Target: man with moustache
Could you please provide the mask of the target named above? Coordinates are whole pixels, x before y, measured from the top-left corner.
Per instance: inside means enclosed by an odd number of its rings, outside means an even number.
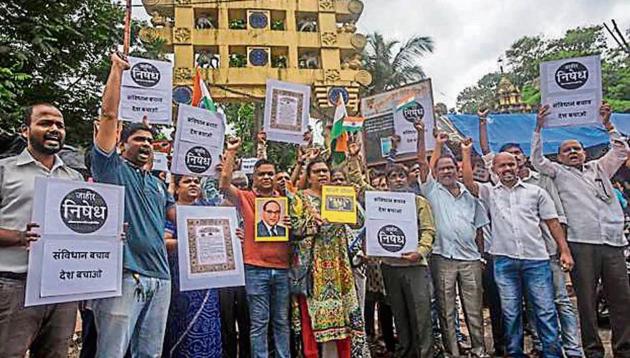
[[[124,248],[122,288],[122,296],[93,300],[89,304],[94,313],[97,335],[97,348],[96,357],[124,357],[127,351],[134,357],[156,357],[161,355],[170,299],[171,284],[165,243],[163,239],[167,209],[175,203],[164,183],[152,175],[146,168],[152,154],[153,131],[143,123],[132,123],[123,128],[120,138],[121,155],[116,152],[117,140],[118,112],[123,71],[129,69],[129,64],[117,54],[112,54],[112,65],[104,93],[100,123],[92,152],[92,173],[96,182],[125,186],[125,205],[124,220],[128,223],[127,240]]]
[[[446,356],[460,356],[456,333],[458,323],[455,319],[457,288],[459,286],[471,338],[472,354],[477,357],[487,357],[484,341],[483,316],[482,255],[484,251],[482,228],[489,223],[486,211],[479,202],[458,180],[458,164],[453,156],[443,156],[437,159],[435,168],[429,168],[424,141],[424,124],[418,121],[415,125],[418,135],[419,189],[431,205],[436,222],[437,231],[430,262],[434,285],[439,307],[439,317]]]
[[[554,163],[543,156],[541,130],[550,111],[549,105],[542,106],[537,115],[537,122],[532,141],[532,164],[538,171],[551,177],[558,188],[558,192],[566,212],[568,231],[567,238],[577,265],[571,275],[577,298],[578,311],[580,319],[582,341],[586,357],[603,357],[605,351],[598,333],[596,309],[597,304],[595,287],[598,281],[602,281],[611,313],[612,341],[614,357],[630,357],[630,288],[623,249],[629,244],[623,233],[624,215],[621,206],[613,190],[611,178],[628,158],[628,145],[610,121],[611,107],[604,103],[600,109],[600,117],[603,125],[609,133],[612,145],[612,149],[600,159],[586,162],[586,153],[581,143],[576,140],[567,140],[561,143],[558,150],[558,163]]]
[[[462,142],[463,170],[463,180],[466,187],[476,196],[481,198],[490,212],[492,223],[492,240],[490,252],[494,257],[494,265],[495,277],[501,299],[507,345],[507,355],[513,357],[523,357],[523,336],[522,311],[523,295],[526,294],[533,304],[536,318],[536,327],[542,343],[544,357],[562,357],[559,335],[557,311],[555,307],[551,267],[547,250],[540,226],[544,221],[559,248],[559,257],[561,266],[565,271],[573,268],[573,260],[555,209],[549,194],[540,187],[522,182],[516,173],[517,161],[512,154],[502,152],[495,156],[492,169],[499,179],[497,184],[480,184],[474,181],[471,156],[473,141],[469,138]]]
[[[72,180],[82,180],[81,174],[65,165],[57,154],[62,148],[65,138],[65,128],[63,114],[53,104],[41,103],[27,107],[24,111],[22,133],[27,139],[27,147],[18,155],[0,160],[0,343],[0,357],[23,357],[29,349],[32,356],[43,357],[65,357],[75,326],[77,303],[50,304],[28,307],[24,307],[25,286],[27,271],[29,244],[40,237],[32,230],[39,225],[30,222],[32,210],[35,177],[51,177]]]
[[[542,229],[548,251],[550,255],[555,297],[555,302],[558,312],[564,353],[568,357],[581,357],[583,352],[579,336],[579,331],[576,308],[570,298],[566,286],[565,273],[561,268],[558,259],[557,245],[551,236],[547,227],[543,224]],[[561,224],[566,226],[567,222],[565,211],[558,193],[556,186],[550,177],[537,172],[528,167],[528,159],[518,143],[505,143],[498,151],[513,154],[517,161],[517,174],[523,182],[539,186],[549,194],[553,202]],[[493,158],[495,154],[490,150],[487,127],[487,121],[489,110],[478,111],[479,119],[479,131],[480,145],[483,155],[483,160],[489,172],[491,172]],[[533,334],[533,343],[535,350],[541,351],[540,342],[534,329]],[[533,308],[529,301],[527,307],[528,317],[533,318],[532,312]],[[496,175],[491,175],[492,182],[498,182]],[[535,321],[531,319],[530,324],[534,325]]]

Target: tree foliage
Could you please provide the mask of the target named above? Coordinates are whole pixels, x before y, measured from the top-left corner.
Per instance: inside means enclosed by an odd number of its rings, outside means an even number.
[[[109,68],[109,55],[116,45],[122,44],[123,7],[108,0],[60,0],[52,1],[8,0],[0,3],[0,72],[0,122],[2,128],[15,130],[20,124],[20,107],[39,102],[49,102],[58,106],[64,115],[67,128],[67,142],[76,145],[82,145],[91,141],[91,122],[98,114],[102,90]],[[155,57],[163,43],[156,42],[145,46],[136,37],[140,23],[134,23],[134,45],[139,48],[133,54],[143,54],[147,57]]]
[[[378,93],[420,80],[426,77],[422,68],[419,64],[419,60],[425,55],[433,52],[434,46],[432,38],[424,36],[415,36],[403,43],[396,40],[386,40],[382,34],[376,32],[368,35],[368,43],[364,52],[364,68],[372,74],[372,83],[368,88],[365,94],[369,95]]]
[[[541,62],[576,57],[600,54],[602,58],[602,75],[604,98],[611,103],[616,111],[630,111],[630,58],[628,54],[607,44],[603,26],[590,26],[570,29],[561,38],[549,39],[539,36],[526,36],[517,40],[506,50],[504,55],[506,67],[504,72],[515,86],[521,89],[524,102],[534,106],[540,104],[539,66]],[[477,111],[477,103],[493,108],[496,103],[496,87],[488,86],[488,76],[496,76],[498,73],[491,73],[484,76],[476,85],[465,88],[457,97],[457,107],[460,112],[473,113]]]

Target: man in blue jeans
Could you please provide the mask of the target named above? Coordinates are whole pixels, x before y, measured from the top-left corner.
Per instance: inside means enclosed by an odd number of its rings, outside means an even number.
[[[92,154],[92,174],[96,182],[125,186],[125,205],[124,220],[128,225],[127,240],[124,249],[122,288],[122,296],[91,301],[88,306],[93,310],[97,334],[96,357],[124,357],[128,350],[132,357],[157,357],[161,355],[170,298],[170,276],[164,239],[164,229],[167,210],[174,202],[165,185],[144,168],[151,157],[153,135],[151,129],[140,123],[134,123],[125,127],[120,135],[121,154],[117,154],[118,134],[118,109],[120,101],[120,90],[123,71],[129,68],[129,64],[115,53],[112,57],[112,65],[103,98],[102,112]]]
[[[547,226],[558,247],[560,264],[563,270],[571,270],[574,263],[552,200],[547,192],[540,187],[522,182],[517,174],[517,160],[512,154],[503,152],[496,155],[493,161],[493,170],[500,180],[497,184],[479,184],[474,181],[471,156],[473,140],[467,139],[462,142],[463,172],[463,180],[466,187],[475,195],[481,198],[489,210],[492,222],[492,240],[490,252],[494,257],[494,265],[495,277],[501,299],[507,345],[507,355],[511,357],[524,357],[523,344],[522,303],[524,293],[533,305],[536,318],[536,327],[543,346],[543,357],[562,357],[557,311],[554,302],[554,290],[549,256],[540,225],[544,222]]]
[[[225,160],[219,181],[219,187],[229,201],[235,204],[243,218],[244,224],[245,238],[243,242],[243,252],[245,267],[245,275],[247,298],[250,315],[250,334],[252,357],[257,358],[265,358],[269,356],[268,339],[269,326],[273,328],[273,339],[276,358],[290,358],[290,348],[289,304],[290,300],[289,283],[289,247],[288,242],[255,242],[256,219],[255,221],[256,198],[278,196],[274,189],[275,165],[266,159],[259,159],[254,166],[253,190],[240,190],[231,183],[236,153],[241,143],[239,138],[229,138],[224,156]],[[280,222],[290,231],[290,219],[285,215]]]

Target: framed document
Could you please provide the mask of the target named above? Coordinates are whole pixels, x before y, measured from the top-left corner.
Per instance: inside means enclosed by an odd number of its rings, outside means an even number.
[[[310,100],[311,90],[309,86],[273,80],[267,80],[265,108],[264,125],[264,129],[269,139],[274,141],[298,144],[303,143],[303,133],[307,130],[310,117]]]
[[[235,233],[237,222],[236,209],[232,207],[183,206],[177,205],[178,259],[180,287],[182,291],[225,287],[244,286],[243,262],[241,244]]]

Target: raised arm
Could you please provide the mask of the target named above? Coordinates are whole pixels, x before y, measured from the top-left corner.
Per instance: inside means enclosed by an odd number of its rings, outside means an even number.
[[[114,152],[117,142],[118,112],[119,112],[120,96],[123,71],[129,68],[128,62],[121,58],[118,54],[114,53],[111,57],[112,64],[109,75],[103,95],[101,114],[99,122],[98,131],[95,137],[95,145],[102,151],[106,153]]]
[[[612,147],[605,155],[598,160],[598,165],[604,172],[608,178],[612,178],[612,177],[624,163],[628,158],[629,147],[627,143],[621,135],[615,128],[610,120],[612,109],[607,103],[603,103],[600,109],[600,116],[603,126],[608,130]]]
[[[473,143],[471,138],[466,138],[461,142],[462,160],[462,170],[463,182],[467,189],[475,196],[479,197],[479,184],[474,181],[472,159],[472,143]]]
[[[487,120],[489,109],[487,109],[478,111],[479,121],[479,137],[481,150],[483,155],[485,155],[491,152],[489,144],[488,134],[487,127]]]
[[[427,159],[425,140],[425,127],[423,121],[415,121],[414,125],[417,132],[417,161],[420,167],[420,171],[419,178],[422,183],[426,182],[428,176],[430,172],[430,168]]]
[[[433,173],[437,165],[438,161],[442,155],[444,146],[447,144],[449,138],[447,133],[443,132],[439,132],[436,137],[435,146],[431,156],[429,166]]]
[[[257,133],[257,142],[256,153],[257,159],[267,159],[267,138],[266,134],[267,133],[262,130]]]
[[[238,188],[231,184],[233,171],[234,171],[235,160],[236,154],[241,144],[240,138],[235,138],[233,137],[228,139],[223,166],[219,180],[219,189],[228,197],[226,198],[236,205],[238,202]]]
[[[536,125],[532,139],[531,150],[531,156],[530,160],[534,168],[539,172],[554,178],[557,172],[558,168],[557,169],[558,164],[552,162],[543,155],[542,148],[542,141],[541,132],[546,118],[550,112],[550,105],[545,105],[540,108],[537,115]]]

